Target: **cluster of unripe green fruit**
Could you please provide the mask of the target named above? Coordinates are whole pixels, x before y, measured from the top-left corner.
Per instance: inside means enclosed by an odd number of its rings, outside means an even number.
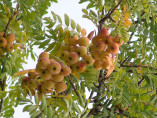
[[[6,34],[3,38],[4,32],[0,32],[0,55],[4,55],[5,52],[11,52],[14,48],[14,47],[13,43],[15,39],[15,35],[11,33],[10,34]]]
[[[90,53],[93,58],[94,58],[95,62],[93,64],[94,68],[98,70],[105,69],[103,70],[107,70],[111,67],[113,60],[114,62],[114,54],[117,54],[119,50],[119,46],[123,44],[123,42],[120,42],[120,37],[118,35],[113,38],[109,34],[108,30],[106,28],[102,28],[97,35],[92,38],[92,44],[89,48]]]
[[[93,64],[94,63],[94,59],[92,58],[91,54],[88,53],[89,39],[89,38],[85,36],[85,29],[83,33],[82,31],[82,35],[83,36],[79,37],[76,35],[71,36],[68,40],[68,43],[62,46],[62,49],[63,51],[60,57],[65,62],[68,64],[72,71],[72,72],[77,71],[75,72],[81,73],[85,71],[87,65],[88,66],[89,66]]]
[[[67,89],[67,85],[63,82],[65,76],[68,76],[71,72],[70,68],[61,62],[57,61],[54,59],[49,59],[49,54],[46,52],[42,52],[39,56],[37,65],[36,66],[36,72],[28,72],[28,76],[24,77],[22,80],[22,88],[26,89],[28,87],[33,94],[34,94],[34,90],[38,90],[38,94],[41,94],[52,93],[54,89],[57,92],[62,92],[66,90]]]

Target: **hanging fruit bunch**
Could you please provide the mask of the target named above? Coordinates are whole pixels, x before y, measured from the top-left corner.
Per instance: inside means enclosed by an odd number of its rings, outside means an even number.
[[[4,32],[0,32],[0,55],[4,55],[6,51],[7,52],[12,52],[12,51],[14,48],[14,44],[13,43],[15,39],[15,35],[11,33],[10,34],[6,34],[4,37]]]
[[[100,70],[103,69],[107,71],[110,70],[115,61],[115,57],[114,55],[118,53],[119,49],[119,45],[120,47],[124,42],[122,41],[121,43],[120,38],[118,35],[113,38],[114,37],[110,36],[108,30],[106,28],[102,28],[97,35],[92,38],[92,44],[89,49],[91,55],[94,59],[95,61],[93,65],[96,70]]]
[[[28,72],[28,76],[22,78],[22,83],[21,85],[23,89],[28,90],[27,88],[30,88],[28,89],[32,92],[33,96],[36,89],[40,95],[41,94],[52,93],[54,89],[57,92],[62,92],[66,90],[67,89],[67,85],[63,82],[65,76],[68,76],[71,72],[70,68],[62,63],[62,62],[57,61],[54,59],[49,59],[49,54],[46,52],[42,52],[39,56],[38,61],[36,65],[36,71],[34,72]]]
[[[81,73],[85,71],[87,65],[88,66],[89,66],[93,64],[94,62],[94,60],[91,55],[88,51],[89,44],[90,42],[89,38],[85,36],[86,34],[86,30],[83,28],[81,31],[81,36],[79,37],[76,35],[71,36],[68,40],[68,43],[62,46],[62,49],[63,51],[60,57],[66,64],[67,62],[67,65],[71,68],[72,72],[76,72]]]

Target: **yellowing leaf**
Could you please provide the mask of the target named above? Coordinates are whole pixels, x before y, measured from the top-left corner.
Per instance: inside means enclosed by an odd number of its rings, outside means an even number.
[[[68,40],[70,37],[70,32],[71,31],[67,30],[64,38],[64,43],[67,44],[68,44]]]
[[[23,75],[29,72],[36,72],[36,70],[34,69],[28,69],[30,70],[25,70],[14,73],[14,76]]]
[[[80,78],[77,71],[73,71],[72,74],[73,76],[79,79],[80,79]]]
[[[113,62],[113,63],[110,68],[109,68],[105,77],[106,78],[110,76],[110,75],[113,71],[115,67],[116,62]]]
[[[65,97],[66,99],[71,100],[72,94],[71,92],[70,94]]]
[[[127,6],[125,5],[123,5],[123,12],[126,12],[127,10]]]

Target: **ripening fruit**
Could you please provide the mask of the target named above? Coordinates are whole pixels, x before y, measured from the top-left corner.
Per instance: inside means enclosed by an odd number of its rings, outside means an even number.
[[[11,34],[6,35],[5,37],[7,41],[8,43],[9,41],[9,43],[14,41],[15,39],[15,35],[11,33]]]
[[[69,51],[63,51],[60,58],[66,62],[68,61],[68,57],[70,53]]]
[[[92,58],[91,54],[87,54],[84,58],[83,56],[83,60],[87,66],[89,66],[93,64],[95,60]]]
[[[68,76],[71,72],[70,68],[68,66],[64,65],[62,65],[61,68],[61,70],[59,74],[66,76]]]
[[[7,45],[7,41],[4,37],[0,37],[0,47],[6,48],[4,47]]]
[[[39,74],[35,72],[28,72],[28,77],[32,79],[36,79],[36,78]]]
[[[81,34],[82,36],[86,36],[86,29],[84,28],[81,29]]]
[[[38,91],[37,93],[38,97],[38,101],[40,102],[42,98],[43,94],[42,93]]]
[[[49,90],[51,90],[55,89],[55,82],[52,80],[47,80],[43,82],[42,85],[43,87]]]
[[[108,70],[110,68],[111,64],[111,59],[110,61],[107,57],[105,61],[104,60],[102,66],[104,70]]]
[[[107,60],[105,59],[108,58],[111,60],[111,54],[106,51],[102,51],[100,54],[100,59],[103,61]]]
[[[95,50],[91,52],[91,55],[94,60],[100,60],[100,52],[99,52],[96,50]]]
[[[49,58],[50,64],[54,62],[56,62],[56,60],[54,59],[50,59]]]
[[[31,89],[37,89],[39,84],[39,82],[37,80],[33,79],[31,79],[28,84],[28,87]]]
[[[42,73],[43,69],[40,68],[40,65],[37,64],[36,67],[36,72],[40,74]]]
[[[4,55],[5,51],[1,48],[0,49],[0,55]]]
[[[92,44],[94,45],[98,42],[102,40],[98,35],[97,35],[93,37],[92,40]]]
[[[70,48],[70,52],[76,52],[77,54],[77,50],[78,46],[71,46]]]
[[[79,36],[75,35],[73,37],[72,35],[70,39],[69,37],[68,44],[68,45],[72,46],[76,46],[77,45],[78,37]]]
[[[21,86],[24,90],[25,89],[28,87],[28,84],[31,79],[28,77],[23,77],[22,80]]]
[[[106,28],[102,28],[99,32],[98,35],[102,36],[102,37],[110,35],[109,34],[109,33],[107,29]]]
[[[94,61],[93,65],[96,70],[100,70],[104,67],[102,67],[103,61],[99,60],[95,60],[95,63]]]
[[[108,46],[107,51],[108,52],[114,54],[118,53],[119,49],[119,45],[116,43],[112,43]]]
[[[78,40],[78,42],[79,46],[83,46],[87,47],[89,44],[89,39],[86,37],[80,37]]]
[[[110,45],[113,41],[112,37],[108,35],[109,36],[105,36],[103,39],[103,41],[106,45]]]
[[[51,63],[48,67],[48,71],[52,74],[59,74],[61,70],[61,66],[59,62],[56,61],[56,62]]]
[[[44,83],[41,83],[38,87],[39,92],[42,93],[52,93],[53,90],[52,89],[48,90],[49,89],[45,88],[46,87],[41,85]]]
[[[10,52],[14,49],[14,45],[11,43],[7,43],[6,48],[5,46],[6,51]]]
[[[70,46],[68,45],[62,45],[62,50],[65,51],[70,51]]]
[[[113,41],[119,45],[119,46],[123,45],[124,41],[122,40],[120,43],[120,37],[118,35],[114,37],[113,40]]]
[[[48,52],[44,52],[46,51],[42,52],[39,56],[39,59],[43,57],[47,58],[48,59],[49,59],[49,55]]]
[[[87,47],[83,46],[79,46],[77,49],[77,52],[78,56],[83,57],[86,55],[87,55]]]
[[[66,90],[67,89],[67,85],[63,82],[60,82],[56,84],[55,87],[56,92],[62,92]]]
[[[42,72],[40,73],[40,77],[41,76],[43,80],[50,80],[52,78],[52,74],[46,69],[42,70]]]
[[[94,34],[94,31],[92,31],[88,34],[87,38],[90,40],[91,40]]]
[[[64,75],[58,74],[54,75],[53,74],[52,78],[54,82],[59,82],[63,81],[64,77]]]
[[[47,67],[48,67],[50,63],[49,59],[45,57],[41,57],[41,59],[40,57],[37,64],[39,68],[43,69],[47,69]]]
[[[85,71],[86,67],[86,66],[85,62],[81,61],[78,61],[75,66],[75,68],[76,72],[77,72],[81,73]]]
[[[0,37],[3,37],[4,33],[5,32],[0,32]]]
[[[73,52],[70,52],[68,56],[68,63],[70,64],[74,64],[78,61],[79,57],[78,57],[77,53]]]
[[[91,52],[95,50],[95,45],[91,45],[89,48],[89,52]]]
[[[75,64],[72,64],[71,63],[70,68],[72,72],[76,70],[75,68]]]
[[[95,44],[95,49],[100,52],[106,50],[107,46],[103,41],[100,41]]]

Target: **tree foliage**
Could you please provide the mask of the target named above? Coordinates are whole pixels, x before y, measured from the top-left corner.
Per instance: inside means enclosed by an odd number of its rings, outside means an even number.
[[[114,55],[115,59],[115,65],[112,73],[107,75],[108,71],[103,69],[99,70],[96,70],[93,65],[86,67],[86,69],[83,73],[73,72],[68,76],[64,78],[64,82],[66,83],[67,87],[66,91],[60,93],[55,91],[50,94],[42,94],[40,97],[36,89],[34,94],[29,89],[26,91],[21,87],[22,79],[28,72],[36,70],[30,67],[30,70],[23,70],[22,64],[27,63],[27,59],[29,55],[34,59],[39,56],[33,52],[33,46],[36,45],[40,48],[49,53],[51,58],[54,58],[58,61],[62,61],[65,65],[68,63],[60,58],[63,51],[62,47],[67,44],[70,37],[74,35],[81,36],[82,27],[65,13],[63,20],[62,18],[52,10],[50,18],[43,16],[48,13],[47,10],[51,5],[57,4],[57,0],[0,0],[0,32],[4,32],[3,38],[4,36],[11,33],[15,34],[14,49],[11,53],[6,51],[2,56],[2,52],[0,49],[0,116],[7,117],[12,117],[14,113],[14,107],[25,104],[22,112],[28,112],[32,118],[45,117],[51,118],[52,117],[68,117],[66,118],[75,117],[84,118],[89,117],[93,118],[102,117],[151,117],[153,118],[157,116],[157,98],[156,93],[157,87],[156,72],[157,68],[156,51],[157,43],[156,39],[157,35],[157,7],[156,9],[157,1],[155,0],[80,0],[78,4],[88,3],[87,8],[82,9],[83,15],[82,17],[87,19],[97,27],[97,31],[92,30],[90,35],[95,36],[104,28],[108,29],[111,36],[114,37],[118,35],[120,37],[120,43],[124,41],[124,45],[120,46],[120,50],[118,54]],[[90,45],[92,45],[92,41],[90,41]],[[89,98],[87,94],[87,93],[89,93]]]

